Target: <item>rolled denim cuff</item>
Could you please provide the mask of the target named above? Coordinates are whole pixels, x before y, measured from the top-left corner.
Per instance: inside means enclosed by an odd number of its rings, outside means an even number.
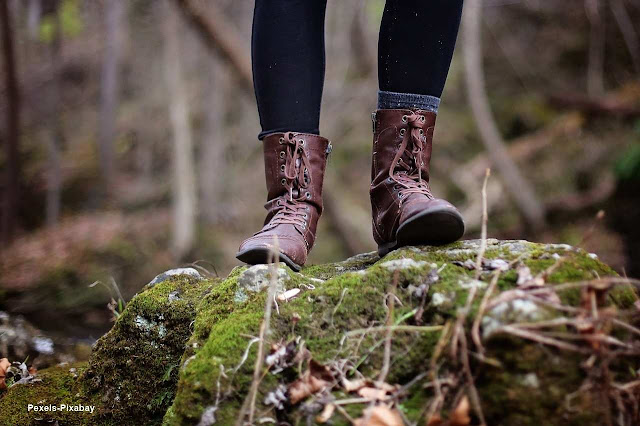
[[[440,98],[434,96],[417,94],[393,92],[387,91],[378,91],[378,109],[419,109],[437,113],[440,102]]]

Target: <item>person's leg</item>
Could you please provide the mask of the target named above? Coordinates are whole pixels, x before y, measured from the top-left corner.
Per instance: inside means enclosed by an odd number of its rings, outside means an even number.
[[[433,133],[437,111],[452,57],[461,17],[462,0],[387,0],[382,21],[379,40],[379,80],[378,109],[374,114],[374,140],[372,169],[371,198],[374,236],[381,256],[392,250],[406,245],[445,244],[459,239],[464,234],[464,222],[456,208],[448,202],[434,197],[429,184]]]
[[[379,109],[404,108],[418,108],[436,112],[446,79],[453,54],[461,18],[463,0],[387,0],[381,24],[378,49]]]
[[[254,13],[252,43],[252,54],[254,85],[262,129],[259,139],[270,133],[290,131],[318,134],[321,98],[323,88],[325,64],[324,27],[326,0],[256,0]]]
[[[266,182],[268,191],[266,208],[268,212],[263,228],[242,243],[236,256],[241,261],[252,264],[268,263],[274,243],[277,238],[281,261],[297,271],[304,264],[315,240],[316,226],[323,209],[322,187],[327,157],[331,149],[330,141],[318,135],[319,119],[324,73],[324,21],[326,0],[256,0],[252,41],[252,50],[254,83],[262,130],[259,138],[263,140]]]

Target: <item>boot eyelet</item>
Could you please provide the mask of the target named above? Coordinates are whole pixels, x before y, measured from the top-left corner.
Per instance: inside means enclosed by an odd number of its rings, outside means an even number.
[[[306,223],[305,223],[301,225],[302,229],[306,229]]]
[[[403,127],[401,130],[400,128],[400,133],[399,131],[400,136],[404,136],[404,135],[406,131]]]
[[[308,218],[308,215],[306,213],[302,216],[306,219]]]
[[[425,116],[421,116],[421,122],[423,122],[424,124],[425,120]]]
[[[404,196],[404,193],[400,192],[399,193],[399,197],[401,200]]]
[[[280,137],[279,140],[279,144],[283,144],[284,142],[284,137]]]
[[[386,179],[387,183],[391,183],[392,181],[391,177],[389,177]]]
[[[421,135],[425,134],[424,133],[423,129],[419,129],[419,134]]]
[[[276,204],[277,206],[281,206],[282,204],[281,200],[277,200]]]
[[[309,198],[310,200],[311,196],[310,192],[306,192],[306,193],[305,195],[308,200]]]
[[[308,206],[306,206],[305,209],[307,211],[309,211],[310,210]]]
[[[281,181],[282,186],[283,185],[286,185],[286,180],[284,177]]]
[[[301,140],[299,141],[301,146],[305,146],[305,140]]]
[[[281,151],[279,155],[281,157],[279,158],[284,158],[285,156],[285,151]]]
[[[285,170],[285,165],[281,165],[281,167],[280,168],[283,173]]]
[[[403,115],[402,117],[402,121],[403,123],[407,123],[408,121],[408,117],[407,115]]]

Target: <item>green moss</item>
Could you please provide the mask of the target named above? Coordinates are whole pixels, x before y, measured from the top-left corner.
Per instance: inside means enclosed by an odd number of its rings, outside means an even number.
[[[46,369],[39,372],[37,378],[40,380],[29,384],[18,384],[11,387],[4,395],[0,394],[0,425],[12,426],[17,425],[38,425],[44,422],[52,423],[57,421],[66,425],[83,425],[91,422],[91,414],[84,412],[53,411],[41,412],[28,411],[28,404],[41,405],[58,405],[62,404],[73,405],[79,404],[84,405],[91,404],[86,399],[80,396],[79,391],[78,373],[80,373],[86,368],[86,364],[73,364]]]
[[[184,425],[198,423],[203,412],[218,402],[216,417],[218,424],[234,424],[250,387],[258,346],[249,342],[260,332],[267,292],[250,293],[242,304],[236,301],[239,280],[247,267],[238,267],[225,280],[197,281],[181,277],[145,289],[130,302],[113,329],[97,343],[88,367],[75,383],[44,381],[43,389],[56,388],[65,398],[72,394],[98,405],[98,412],[89,422],[107,423]],[[378,377],[383,364],[384,332],[366,330],[386,323],[386,295],[396,278],[394,324],[437,325],[454,318],[466,302],[470,285],[479,289],[466,325],[469,326],[493,273],[484,271],[477,283],[474,272],[453,263],[477,257],[477,243],[461,242],[444,247],[403,248],[379,259],[375,253],[357,256],[343,262],[306,267],[298,275],[287,269],[286,288],[301,288],[299,297],[279,304],[271,317],[268,343],[287,342],[297,337],[318,363],[331,364],[338,360],[348,360],[347,376]],[[500,362],[500,367],[471,361],[488,424],[592,424],[601,416],[594,394],[582,394],[575,402],[578,412],[560,403],[579,388],[585,376],[580,357],[517,339],[496,335],[485,341],[488,356]],[[546,281],[551,284],[615,275],[609,267],[582,251],[563,246],[534,244],[520,241],[500,242],[490,239],[485,257],[526,263],[534,274],[554,269]],[[386,382],[403,386],[428,369],[431,354],[440,337],[440,330],[394,331],[392,343],[392,360]],[[266,373],[260,382],[256,411],[275,418],[276,413],[264,403],[264,397],[281,385],[287,385],[300,376],[302,365],[289,368],[277,374]],[[399,407],[412,422],[423,423],[424,410],[434,396],[432,390],[420,384],[412,385]],[[423,284],[437,269],[439,280],[430,283],[422,318],[414,317],[420,302],[406,287]],[[609,300],[621,309],[630,308],[638,297],[631,288],[619,287],[609,293]],[[279,421],[302,425],[314,416],[297,405],[277,414]],[[640,367],[633,359],[611,364],[611,371],[617,381],[623,382]],[[517,274],[511,269],[500,276],[497,292],[516,288]],[[445,353],[439,361],[441,374],[457,373],[461,369]],[[386,261],[413,258],[414,266],[394,272],[387,267]],[[574,305],[580,304],[580,289],[559,291],[562,301]],[[353,418],[359,417],[366,405],[354,404],[343,407]],[[0,404],[15,404],[19,394],[12,389]],[[346,419],[336,413],[332,424],[348,424]],[[332,394],[336,399],[351,397],[336,389]],[[547,309],[540,319],[558,315]],[[446,417],[450,400],[441,413]],[[519,321],[507,316],[504,321]]]
[[[191,327],[196,315],[196,306],[203,294],[215,287],[215,282],[194,280],[183,276],[168,280],[144,291],[132,299],[112,330],[97,342],[88,369],[83,375],[83,392],[87,397],[99,400],[99,408],[95,416],[96,421],[114,420],[121,422],[127,420],[128,424],[150,424],[159,423],[173,400],[178,374],[177,366],[184,351],[184,346],[192,332]]]

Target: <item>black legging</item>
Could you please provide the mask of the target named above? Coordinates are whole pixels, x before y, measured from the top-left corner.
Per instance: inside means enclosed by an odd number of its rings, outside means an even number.
[[[325,65],[324,28],[326,0],[256,0],[253,23],[252,52],[254,84],[262,130],[260,137],[273,132],[292,131],[318,134]],[[378,48],[378,69],[379,87],[381,91],[408,93],[441,97],[454,49],[460,21],[463,0],[387,0],[381,24]]]

